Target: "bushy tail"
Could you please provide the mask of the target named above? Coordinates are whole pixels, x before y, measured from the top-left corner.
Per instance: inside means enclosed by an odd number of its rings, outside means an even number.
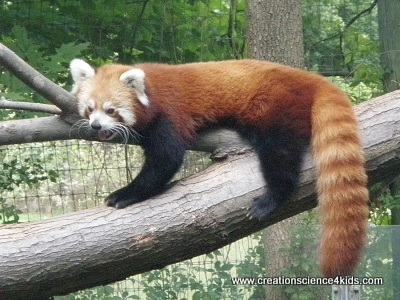
[[[331,91],[323,90],[317,96],[312,109],[312,141],[313,153],[317,171],[317,188],[322,228],[320,255],[320,264],[323,275],[327,277],[345,276],[351,274],[359,262],[364,246],[367,228],[368,202],[367,178],[364,167],[364,157],[359,134],[358,123],[354,114],[352,106],[346,95],[333,87]]]

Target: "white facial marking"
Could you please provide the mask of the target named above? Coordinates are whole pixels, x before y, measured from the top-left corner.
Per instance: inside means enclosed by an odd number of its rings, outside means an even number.
[[[77,106],[78,108],[78,112],[81,117],[85,117],[86,109],[89,108],[94,108],[94,101],[90,99],[84,98],[78,98]]]
[[[108,109],[115,109],[115,108],[110,101],[107,101],[103,103],[103,109],[106,113]]]
[[[146,94],[145,93],[145,81],[144,83],[145,74],[143,70],[136,68],[124,72],[120,77],[120,80],[126,84],[134,89],[140,103],[146,107],[150,105],[149,100]]]
[[[131,109],[123,107],[119,107],[117,111],[118,113],[122,118],[125,124],[129,126],[133,126],[136,122],[136,119],[134,114],[133,114]]]

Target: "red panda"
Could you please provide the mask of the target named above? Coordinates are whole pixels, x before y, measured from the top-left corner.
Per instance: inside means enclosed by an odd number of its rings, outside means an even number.
[[[261,221],[267,220],[274,211],[291,198],[297,185],[304,152],[311,146],[316,166],[317,178],[317,191],[322,220],[321,267],[324,276],[331,277],[349,275],[355,268],[361,256],[366,234],[368,207],[367,177],[364,166],[364,158],[357,121],[348,97],[340,89],[320,76],[315,74],[274,63],[251,60],[243,60],[171,65],[162,64],[108,65],[95,69],[82,60],[76,59],[71,62],[70,68],[74,83],[72,93],[76,96],[79,113],[85,120],[84,125],[98,132],[100,140],[109,140],[120,134],[126,139],[131,135],[136,135],[145,151],[145,162],[138,176],[128,185],[110,194],[106,199],[106,205],[121,208],[145,200],[160,192],[182,164],[185,148],[202,128],[213,126],[231,126],[251,143],[259,157],[262,172],[267,185],[267,193],[254,200],[249,212],[252,217]]]

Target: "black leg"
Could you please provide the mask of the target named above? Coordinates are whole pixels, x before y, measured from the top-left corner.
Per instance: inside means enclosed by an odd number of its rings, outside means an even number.
[[[175,133],[167,120],[160,118],[153,123],[142,135],[141,141],[145,152],[145,161],[141,171],[133,181],[128,185],[110,194],[106,199],[106,205],[118,208],[123,208],[127,206],[147,199],[161,192],[165,187],[168,182],[179,169],[183,161],[185,149],[183,143]]]
[[[253,141],[256,150],[258,154],[263,174],[267,184],[267,193],[256,198],[249,211],[251,216],[261,221],[267,220],[271,214],[291,198],[298,183],[299,175],[306,143],[289,131],[281,129],[272,131],[265,135],[257,136]]]

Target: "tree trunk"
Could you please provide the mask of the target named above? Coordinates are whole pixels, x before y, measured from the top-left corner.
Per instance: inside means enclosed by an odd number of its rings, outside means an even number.
[[[261,223],[247,217],[247,209],[255,197],[265,192],[264,182],[258,168],[257,156],[250,151],[244,151],[210,167],[199,173],[175,184],[166,192],[152,199],[121,210],[105,207],[99,207],[33,223],[6,226],[0,228],[0,299],[43,299],[55,295],[66,294],[82,289],[118,281],[127,277],[200,255],[221,247],[272,224],[316,206],[314,191],[314,169],[310,154],[306,156],[296,198],[275,214],[269,222]],[[390,181],[400,174],[400,110],[399,106],[400,92],[394,92],[357,106],[356,111],[360,122],[366,155],[370,185],[380,181]]]
[[[269,0],[263,1],[249,0],[247,4],[247,10],[248,30],[247,39],[249,46],[249,53],[252,58],[267,60],[285,64],[299,68],[304,68],[304,58],[301,0],[289,0],[279,1]],[[266,277],[276,277],[281,275],[282,270],[290,268],[292,261],[292,256],[288,253],[282,250],[289,243],[291,229],[295,226],[301,224],[301,215],[297,215],[266,228],[263,234],[266,257]],[[266,286],[266,295],[267,299],[288,299],[281,286],[276,285]]]
[[[260,1],[258,0],[247,0],[247,39],[250,58],[251,57],[255,59],[266,60],[277,62],[295,67],[304,68],[304,56],[302,26],[302,20],[301,1],[297,0],[285,0],[281,1],[267,0]]]
[[[399,89],[400,85],[400,55],[399,51],[400,47],[400,22],[399,18],[400,12],[400,1],[378,1],[378,15],[379,33],[381,45],[381,63],[384,74],[383,81],[386,92],[390,92]],[[400,268],[400,234],[397,230],[393,230],[392,239],[393,273],[393,278],[394,298],[400,298],[400,274],[398,271]],[[400,225],[400,207],[395,207],[391,209],[391,225]],[[391,193],[394,195],[400,194],[400,177],[398,177],[390,186]]]
[[[399,53],[400,45],[400,21],[399,17],[400,11],[400,1],[387,0],[385,1],[378,1],[378,12],[379,34],[381,46],[381,64],[385,73],[384,74],[384,83],[386,91],[388,92],[396,90],[400,88],[400,51]]]

